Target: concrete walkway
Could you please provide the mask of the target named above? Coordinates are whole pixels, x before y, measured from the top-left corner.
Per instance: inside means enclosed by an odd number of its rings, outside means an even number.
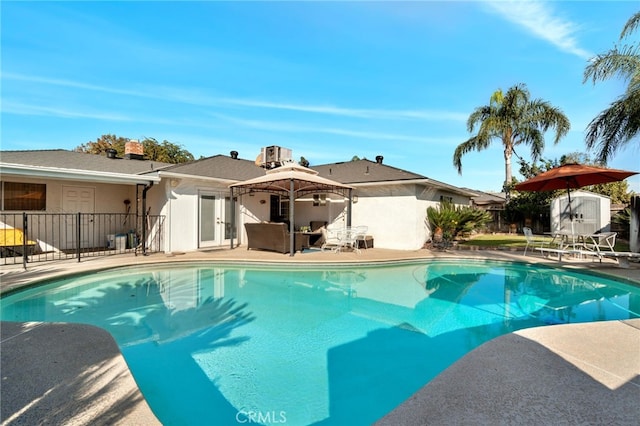
[[[3,425],[35,425],[40,424],[63,425],[150,425],[159,424],[138,388],[116,343],[108,332],[96,327],[76,324],[2,322],[0,330],[1,347],[0,366],[2,374],[0,393],[0,419]]]
[[[438,376],[400,406],[379,421],[376,425],[504,425],[638,425],[640,418],[640,319],[634,320],[562,325],[527,329],[497,338],[471,352]]]
[[[378,422],[385,425],[465,424],[637,424],[640,410],[640,320],[631,320],[534,328],[500,337],[476,349],[433,380],[411,398]],[[10,323],[1,323],[1,362],[2,380],[0,391],[2,425],[27,424],[158,424],[157,420],[139,392],[115,343],[109,334],[92,326],[66,324]],[[400,251],[377,249],[363,250],[362,254],[307,252],[293,256],[238,248],[233,250],[215,250],[183,254],[140,256],[128,255],[86,259],[81,262],[67,261],[30,264],[25,272],[20,265],[0,267],[0,292],[7,292],[38,280],[119,266],[188,261],[244,263],[293,263],[302,265],[321,263],[358,264],[449,257],[523,261],[535,263],[558,263],[535,256],[522,257],[521,252],[431,252],[426,250]],[[590,269],[619,277],[640,281],[640,265],[634,264],[628,269],[619,268],[614,262],[576,262],[561,265],[568,268]]]

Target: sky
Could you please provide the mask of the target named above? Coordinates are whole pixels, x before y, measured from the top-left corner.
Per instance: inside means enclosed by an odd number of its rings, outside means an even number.
[[[1,150],[72,149],[106,134],[140,140],[149,137],[178,144],[198,158],[238,151],[241,158],[255,160],[262,147],[275,145],[291,149],[295,160],[305,156],[311,166],[383,155],[385,164],[457,186],[499,192],[505,177],[502,144],[496,140],[488,150],[468,153],[463,158],[461,176],[451,160],[456,146],[472,136],[465,123],[475,108],[488,104],[491,94],[523,82],[534,99],[541,99],[562,110],[572,123],[570,133],[554,146],[554,132],[547,133],[544,159],[559,159],[564,153],[585,152],[584,135],[589,122],[625,91],[626,81],[582,82],[589,59],[614,47],[624,23],[640,9],[635,1],[507,1],[491,2],[473,1],[228,2],[209,1],[191,2],[27,2],[1,1]],[[615,155],[608,166],[640,172],[640,143],[636,143]],[[640,193],[640,175],[628,179],[630,189]],[[515,153],[530,162],[530,150],[520,146]],[[514,157],[514,175],[519,178],[517,163]]]

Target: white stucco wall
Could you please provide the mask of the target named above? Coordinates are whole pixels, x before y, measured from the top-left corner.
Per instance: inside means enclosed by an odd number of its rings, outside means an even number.
[[[423,186],[410,184],[408,185],[385,185],[370,187],[357,188],[358,202],[353,204],[352,217],[352,226],[364,225],[368,227],[368,234],[373,236],[375,247],[404,250],[414,250],[422,247],[430,235],[426,221],[426,209],[439,203],[440,195],[452,197],[455,204],[469,205],[469,198],[434,190],[425,191]],[[174,252],[196,250],[198,246],[198,194],[203,191],[212,192],[229,195],[227,185],[217,185],[207,182],[181,179],[175,186],[171,186],[169,179],[164,179],[161,184],[167,200],[160,213],[167,216],[166,228],[165,250]],[[347,205],[345,201],[328,193],[325,205],[313,206],[313,196],[306,196],[296,202],[295,218],[294,223],[295,227],[306,226],[312,221],[327,221],[329,226],[340,227],[346,226],[347,220],[346,215]],[[238,213],[238,238],[233,244],[242,244],[247,240],[243,224],[270,219],[270,193],[255,193],[255,196],[244,195],[240,197],[240,205]]]
[[[430,235],[426,219],[426,211],[429,206],[435,206],[439,204],[441,195],[452,198],[453,203],[460,205],[469,205],[470,198],[429,188],[419,185],[409,184],[411,185],[383,185],[375,187],[363,187],[357,188],[358,202],[353,205],[352,226],[365,225],[369,227],[368,234],[374,236],[374,247],[404,250],[414,250],[422,248]]]
[[[46,184],[46,213],[77,213],[73,211],[65,211],[63,204],[63,190],[65,186],[70,187],[87,187],[94,189],[95,199],[93,213],[126,213],[126,205],[123,200],[128,199],[133,204],[135,201],[135,185],[120,185],[101,183],[49,179],[33,178],[22,176],[17,176],[3,175],[2,180],[6,182],[14,182]]]
[[[166,195],[166,202],[162,210],[162,214],[166,216],[165,228],[165,251],[170,252],[191,251],[198,248],[198,193],[199,187],[204,186],[192,181],[167,179],[163,179],[161,183],[163,189]]]

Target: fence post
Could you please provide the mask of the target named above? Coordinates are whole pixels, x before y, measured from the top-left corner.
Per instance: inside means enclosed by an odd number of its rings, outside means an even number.
[[[77,214],[76,235],[76,243],[77,257],[79,263],[81,260],[81,214],[79,211]]]
[[[640,253],[640,196],[636,195],[631,197],[630,204],[630,215],[629,232],[629,236],[630,252]]]
[[[28,224],[27,213],[23,211],[23,240],[22,244],[23,256],[23,267],[26,271],[27,267],[26,265],[27,263],[27,252],[28,230]]]

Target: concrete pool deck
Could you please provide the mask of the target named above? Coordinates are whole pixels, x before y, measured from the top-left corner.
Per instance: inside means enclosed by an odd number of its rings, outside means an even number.
[[[377,423],[383,425],[462,424],[637,424],[640,410],[640,319],[542,327],[523,330],[497,338],[479,347],[451,366]],[[11,323],[1,323],[0,355],[2,378],[0,393],[2,425],[46,423],[59,424],[159,424],[142,396],[110,334],[91,326],[67,324]],[[307,252],[293,256],[238,248],[231,250],[211,250],[184,254],[139,256],[126,255],[98,258],[29,264],[26,272],[20,264],[0,266],[0,289],[3,293],[42,279],[121,266],[182,261],[242,262],[349,263],[395,261],[440,258],[467,258],[520,261],[558,265],[537,255],[523,257],[521,252],[477,251],[432,252],[427,250],[401,251],[378,249],[362,250],[362,254]],[[590,261],[563,262],[560,266],[600,272],[623,278],[640,280],[640,265],[632,263],[629,269],[619,268],[612,260],[601,263]]]

